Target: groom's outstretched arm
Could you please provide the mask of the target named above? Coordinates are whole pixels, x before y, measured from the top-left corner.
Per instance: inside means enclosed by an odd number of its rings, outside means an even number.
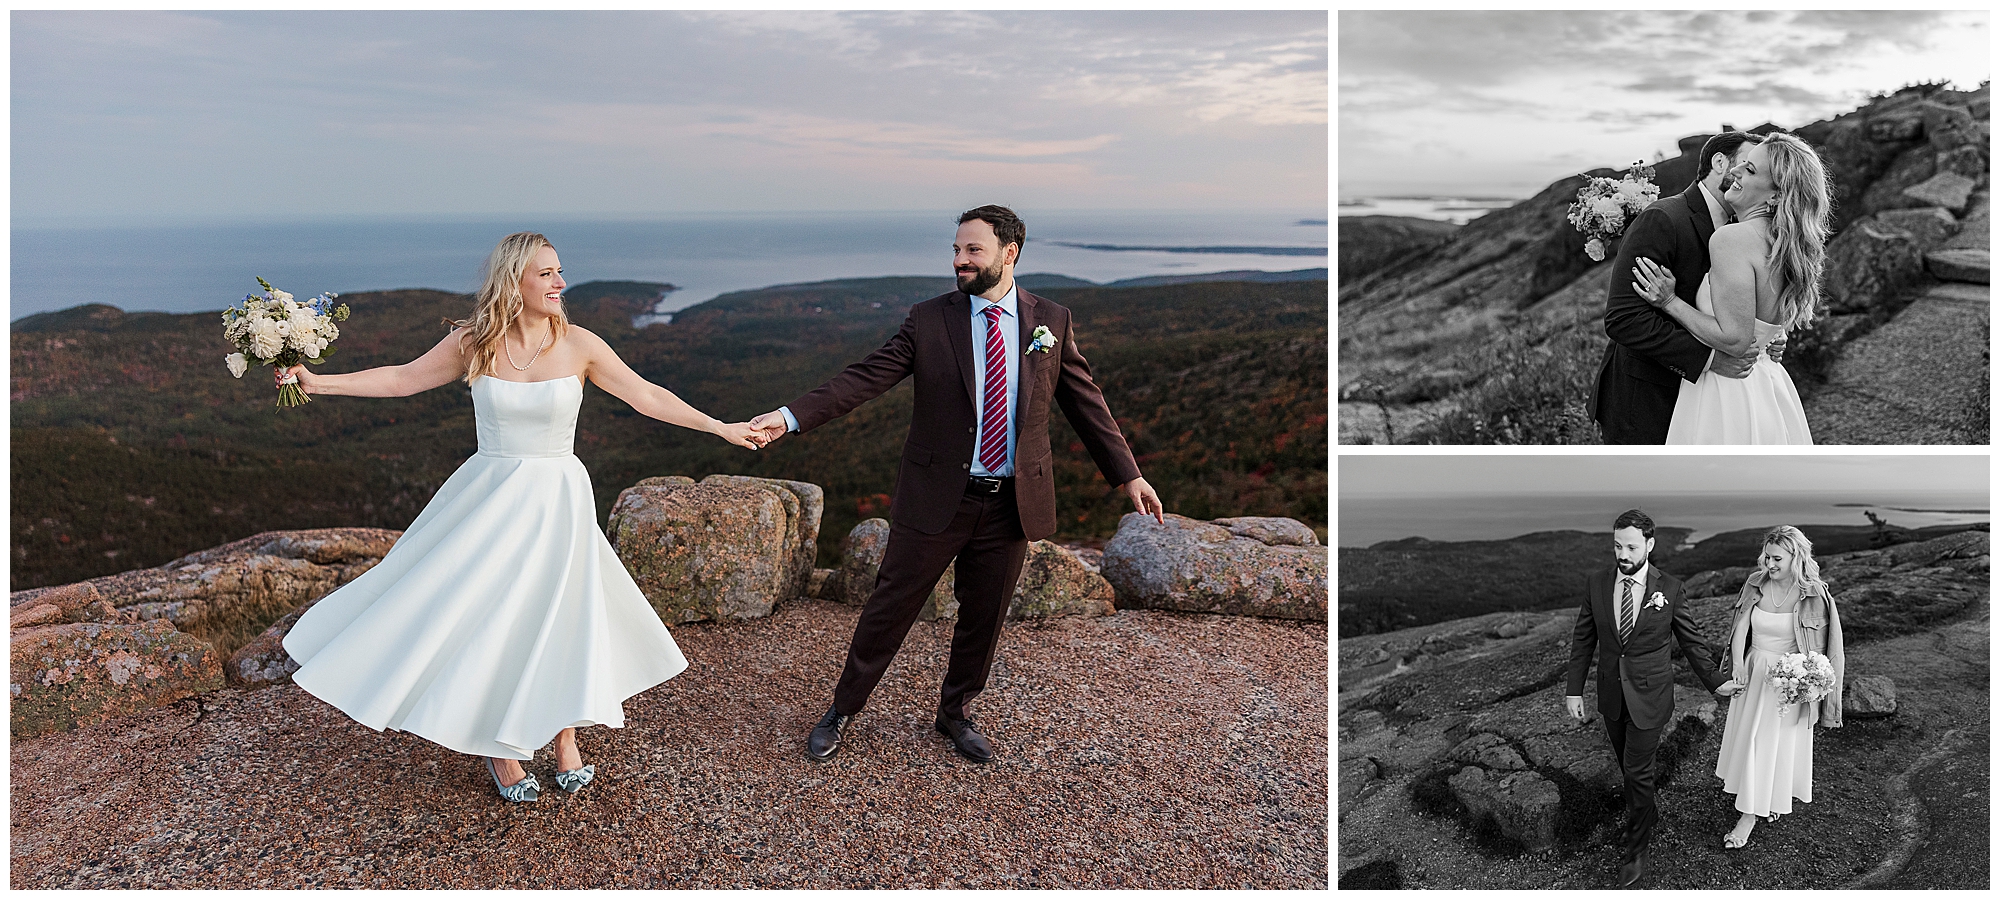
[[[1648,207],[1627,228],[1611,272],[1604,323],[1607,336],[1615,342],[1670,369],[1686,381],[1694,382],[1707,366],[1711,350],[1664,312],[1648,304],[1638,293],[1633,272],[1637,258],[1646,257],[1670,269],[1674,240],[1668,213],[1656,207]],[[1693,284],[1678,284],[1676,293],[1691,304],[1699,279]]]
[[[795,400],[780,410],[760,416],[751,424],[762,429],[773,419],[788,412],[777,424],[803,433],[847,413],[857,406],[885,392],[911,374],[913,370],[915,333],[915,314],[914,310],[905,320],[898,332],[880,348],[845,369],[811,392]],[[785,432],[772,429],[774,437]]]

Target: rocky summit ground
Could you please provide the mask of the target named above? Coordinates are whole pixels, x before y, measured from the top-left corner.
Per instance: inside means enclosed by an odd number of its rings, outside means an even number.
[[[625,729],[588,728],[580,743],[599,780],[574,797],[551,788],[536,805],[506,805],[480,763],[406,734],[372,732],[289,684],[255,691],[228,689],[85,729],[21,741],[11,747],[11,886],[15,888],[595,888],[1327,888],[1327,633],[1324,624],[1148,611],[1007,625],[990,685],[971,713],[998,750],[985,767],[960,759],[931,727],[951,623],[919,623],[834,761],[815,765],[802,756],[803,737],[827,702],[858,610],[810,600],[751,623],[676,627],[690,670],[627,703]],[[529,767],[549,784],[553,761],[545,749]]]

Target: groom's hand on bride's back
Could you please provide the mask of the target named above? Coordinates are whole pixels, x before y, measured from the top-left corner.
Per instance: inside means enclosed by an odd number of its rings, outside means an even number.
[[[1741,379],[1747,377],[1757,358],[1757,354],[1753,353],[1747,357],[1735,357],[1717,350],[1712,353],[1709,370],[1720,376],[1735,379]]]
[[[1781,362],[1783,354],[1787,344],[1787,335],[1781,332],[1764,348],[1764,355],[1774,362]]]

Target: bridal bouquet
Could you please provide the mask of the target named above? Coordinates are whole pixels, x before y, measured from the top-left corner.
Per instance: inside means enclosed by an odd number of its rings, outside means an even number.
[[[1794,704],[1817,702],[1832,692],[1834,673],[1830,659],[1818,652],[1795,652],[1782,656],[1771,668],[1768,679],[1778,694],[1781,715]]]
[[[223,310],[224,336],[239,350],[224,359],[232,375],[240,379],[252,362],[260,366],[289,367],[300,363],[321,364],[333,351],[328,344],[340,335],[335,323],[347,320],[350,311],[346,304],[332,305],[337,294],[323,293],[302,303],[258,277],[263,293],[246,294],[243,304]],[[277,406],[284,409],[311,401],[299,386],[296,376],[288,376],[279,389]]]
[[[1584,251],[1594,261],[1602,261],[1606,255],[1606,242],[1621,235],[1627,223],[1658,198],[1659,189],[1652,181],[1654,168],[1641,162],[1626,172],[1621,180],[1595,176],[1580,190],[1568,213],[1568,221],[1580,232],[1589,237]]]

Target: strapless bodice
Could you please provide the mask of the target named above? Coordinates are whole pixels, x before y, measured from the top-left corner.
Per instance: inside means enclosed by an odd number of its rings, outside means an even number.
[[[575,428],[582,395],[581,376],[537,382],[510,382],[486,375],[472,383],[479,454],[487,456],[512,457],[558,457],[573,455]]]
[[[1753,605],[1751,621],[1751,647],[1756,650],[1780,654],[1788,654],[1798,651],[1793,625],[1796,612],[1774,613]]]

